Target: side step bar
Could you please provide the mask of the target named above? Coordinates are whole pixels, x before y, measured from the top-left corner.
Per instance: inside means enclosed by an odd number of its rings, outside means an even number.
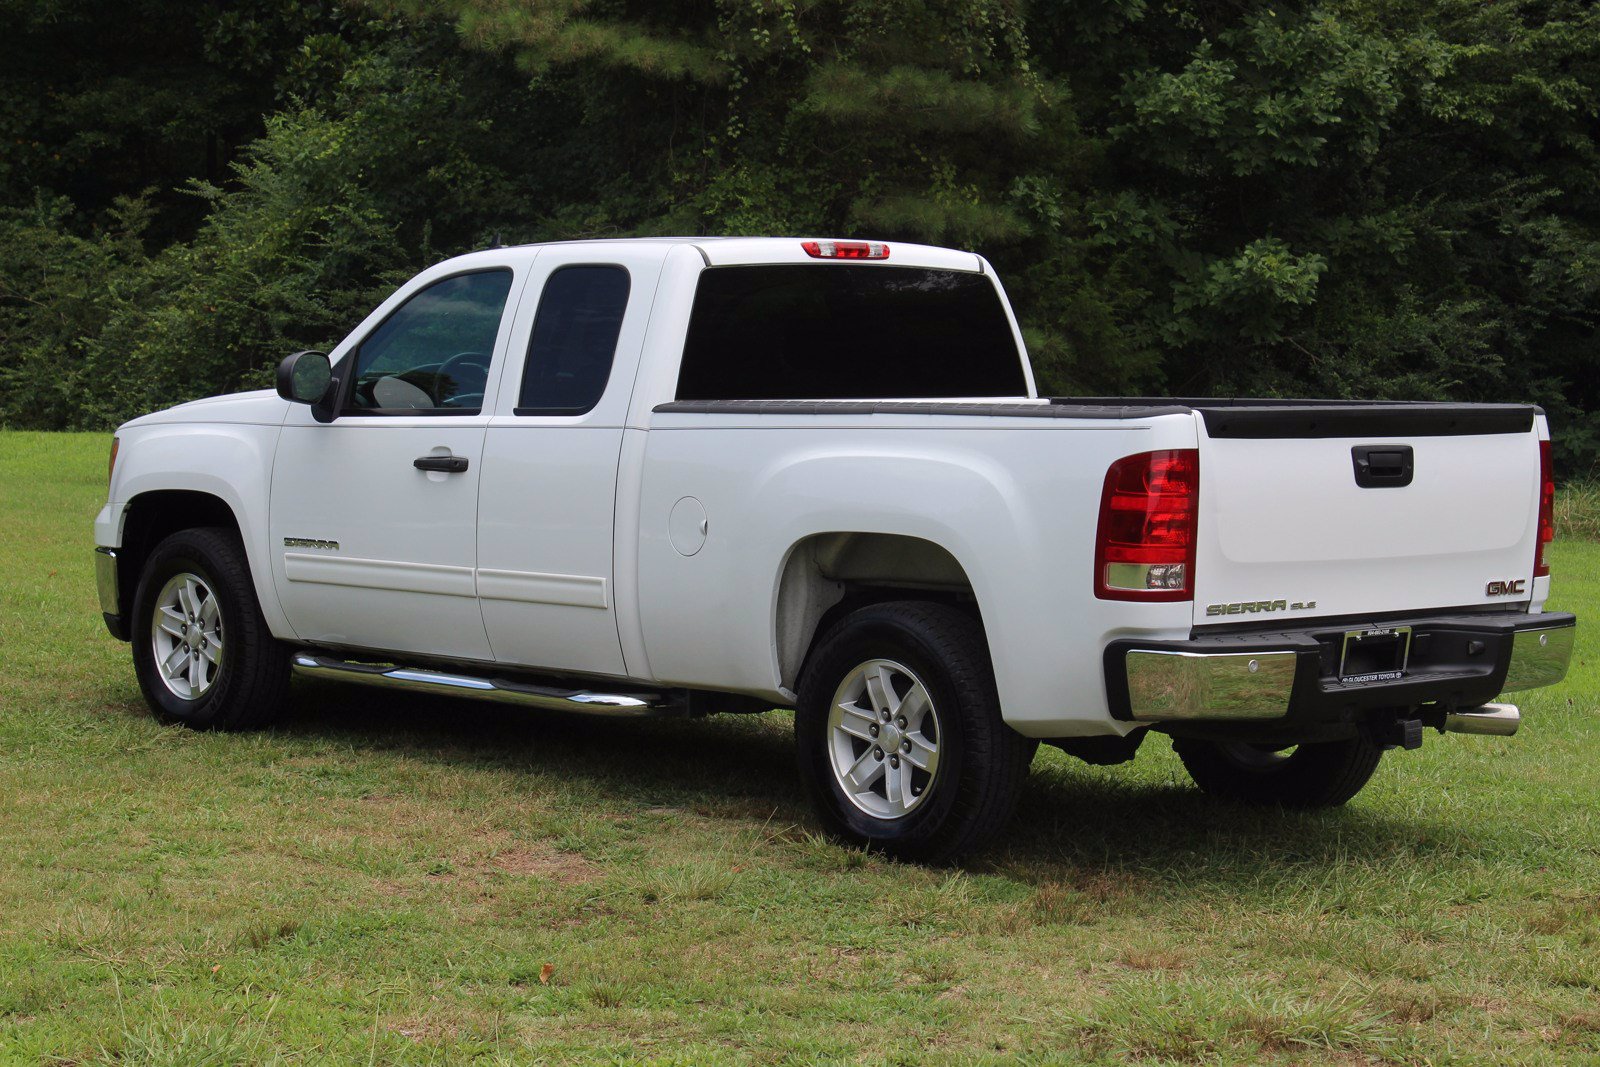
[[[310,652],[296,652],[292,662],[294,673],[308,677],[334,679],[374,686],[470,698],[542,709],[609,717],[649,717],[687,714],[685,701],[663,692],[644,691],[609,693],[544,686],[518,680],[453,673],[424,668],[356,662]]]
[[[1491,703],[1476,708],[1451,711],[1446,714],[1443,727],[1443,731],[1483,735],[1510,736],[1516,733],[1520,725],[1521,715],[1517,706],[1503,703]]]

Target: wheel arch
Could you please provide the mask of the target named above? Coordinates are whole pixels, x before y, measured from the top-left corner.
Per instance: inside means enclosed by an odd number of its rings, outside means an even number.
[[[797,691],[800,676],[819,635],[844,615],[871,604],[894,600],[928,600],[950,603],[969,613],[982,625],[982,617],[971,576],[952,551],[935,541],[909,534],[856,530],[812,533],[795,541],[784,554],[775,589],[772,623],[781,686],[791,692]]]
[[[119,608],[125,618],[129,615],[138,581],[151,552],[163,539],[180,530],[199,527],[222,527],[231,529],[243,539],[243,527],[233,507],[223,498],[213,493],[189,489],[155,489],[139,493],[124,504],[121,516],[121,538],[117,556],[119,599]],[[249,547],[246,543],[245,549],[249,559]]]

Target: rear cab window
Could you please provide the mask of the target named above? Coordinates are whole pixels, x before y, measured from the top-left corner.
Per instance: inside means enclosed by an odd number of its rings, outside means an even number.
[[[1026,397],[1022,357],[999,293],[989,276],[975,272],[872,264],[713,266],[702,271],[691,312],[676,394],[677,400],[847,400],[908,398]]]

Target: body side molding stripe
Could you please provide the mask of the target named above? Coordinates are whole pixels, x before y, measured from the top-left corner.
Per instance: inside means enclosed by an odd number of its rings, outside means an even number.
[[[606,579],[599,577],[487,569],[411,562],[338,557],[321,554],[285,552],[285,575],[290,582],[308,583],[521,602],[603,609],[610,607]]]
[[[604,609],[610,607],[606,579],[599,577],[489,569],[478,569],[477,574],[477,593],[482,599],[512,601]]]
[[[476,597],[473,568],[466,567],[286,552],[284,556],[285,576],[289,581],[373,589],[467,597]]]

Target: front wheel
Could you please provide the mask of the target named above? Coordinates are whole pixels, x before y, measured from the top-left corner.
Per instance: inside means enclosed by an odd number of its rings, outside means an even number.
[[[141,691],[159,719],[201,729],[244,729],[265,725],[282,710],[289,691],[289,650],[269,632],[257,600],[244,548],[235,532],[221,528],[195,528],[174,533],[155,546],[143,568],[133,605],[132,650]]]
[[[1173,746],[1195,783],[1204,791],[1219,797],[1249,803],[1299,808],[1318,808],[1342,805],[1356,795],[1374,774],[1383,750],[1362,735],[1347,740],[1297,745],[1287,749],[1236,741],[1177,739]]]
[[[892,602],[865,607],[844,618],[818,641],[801,681],[795,724],[800,775],[827,831],[841,840],[919,862],[945,863],[980,848],[1010,817],[1036,745],[1003,723],[983,631],[973,618],[947,605],[921,602]]]

